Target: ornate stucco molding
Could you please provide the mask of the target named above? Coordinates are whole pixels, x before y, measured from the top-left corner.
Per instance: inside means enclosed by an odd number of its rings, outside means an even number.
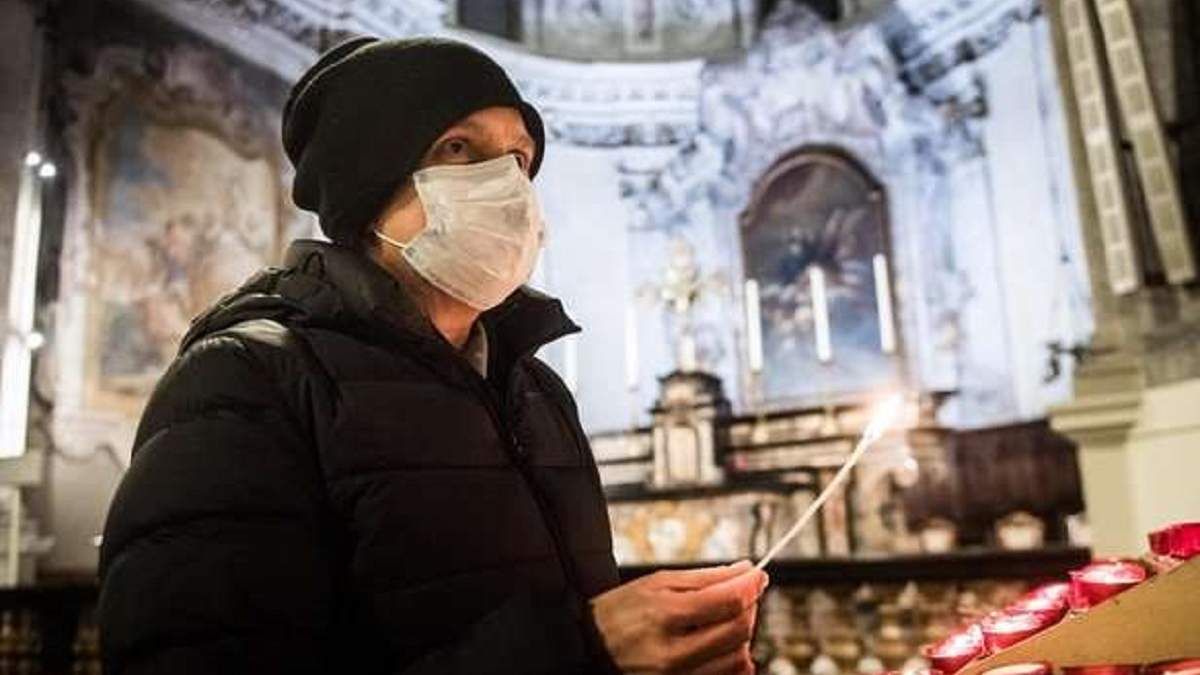
[[[290,81],[298,77],[316,57],[319,52],[350,35],[366,33],[388,36],[397,36],[439,32],[444,29],[447,10],[447,0],[132,0],[137,4],[174,22],[197,32],[234,53]]]
[[[522,91],[546,111],[551,137],[572,144],[603,147],[672,145],[689,141],[697,129],[701,70],[715,78],[720,70],[705,67],[700,59],[647,63],[577,62],[539,56],[520,45],[458,29],[448,24],[451,9],[447,0],[133,0],[139,4],[212,39],[237,54],[290,80],[299,76],[321,50],[351,34],[369,33],[390,37],[424,34],[464,37],[484,46],[510,70]],[[920,91],[941,80],[963,63],[975,59],[1002,45],[1014,23],[1031,20],[1041,13],[1039,0],[1007,0],[999,3],[976,0],[923,0],[899,4],[881,23],[884,38],[899,63],[899,77]],[[814,15],[814,21],[788,37],[813,49],[809,37],[822,31],[824,22]],[[770,22],[809,10],[793,2],[781,3]],[[964,119],[959,113],[978,110],[977,99],[953,102],[950,118]],[[941,88],[931,96],[939,105],[957,97],[958,85]],[[772,37],[766,28],[746,54],[752,58]],[[798,63],[808,57],[799,54],[788,57],[785,49],[779,49],[779,67],[786,67],[788,58]],[[805,88],[816,95],[821,88],[807,82]]]
[[[907,292],[900,322],[908,343],[914,346],[908,365],[914,386],[936,387],[954,383],[957,344],[939,337],[955,333],[958,306],[968,295],[954,290],[963,281],[955,269],[944,197],[945,167],[983,152],[977,126],[967,121],[986,112],[986,94],[980,82],[962,87],[969,95],[953,105],[913,95],[900,78],[900,71],[881,33],[870,25],[840,33],[805,7],[786,3],[767,19],[757,44],[740,57],[705,64],[699,78],[697,133],[669,155],[647,163],[643,154],[632,149],[620,159],[621,193],[630,214],[630,229],[638,252],[655,251],[667,240],[684,237],[696,246],[699,265],[704,269],[727,270],[735,281],[741,273],[738,213],[745,208],[759,176],[784,155],[803,147],[836,147],[858,160],[887,188],[898,283]],[[734,298],[697,317],[698,330],[732,331],[711,347],[700,346],[705,365],[729,383],[742,381],[739,353],[740,300]]]
[[[527,54],[497,50],[495,57],[511,71],[519,88],[542,110],[548,125],[551,138],[576,145],[610,147],[672,145],[686,141],[695,134],[698,124],[699,78],[703,63],[696,61],[667,63],[654,66],[615,64],[589,64],[567,63]]]
[[[758,15],[757,3],[750,0],[674,0],[670,2],[646,2],[642,0],[521,0],[522,40],[527,47],[539,53],[566,59],[646,62],[698,58],[725,54],[750,45],[755,35]]]
[[[1013,26],[1031,21],[1042,14],[1041,0],[902,0],[883,22],[888,42],[900,63],[904,80],[916,90],[921,91],[963,64],[979,59],[1004,44]]]
[[[695,132],[700,60],[662,62],[658,65],[572,62],[537,56],[519,45],[446,26],[446,0],[365,0],[134,0],[141,5],[212,40],[240,56],[275,73],[288,82],[299,77],[322,50],[350,35],[366,33],[389,37],[429,34],[465,38],[488,51],[507,68],[521,90],[544,112],[552,139],[583,146],[671,145],[687,140]]]

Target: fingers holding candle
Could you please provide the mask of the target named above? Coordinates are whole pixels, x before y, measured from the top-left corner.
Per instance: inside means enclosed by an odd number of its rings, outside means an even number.
[[[753,570],[747,560],[734,565],[690,570],[660,571],[621,585],[591,600],[593,618],[606,648],[624,672],[735,672],[748,661],[739,655],[748,655],[747,649],[753,633],[758,600],[767,583],[765,573]]]

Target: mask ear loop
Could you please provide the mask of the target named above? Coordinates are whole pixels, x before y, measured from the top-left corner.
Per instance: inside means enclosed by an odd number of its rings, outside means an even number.
[[[384,234],[376,228],[373,232],[376,237],[385,242],[401,250],[406,250],[409,246],[409,244],[399,241]]]

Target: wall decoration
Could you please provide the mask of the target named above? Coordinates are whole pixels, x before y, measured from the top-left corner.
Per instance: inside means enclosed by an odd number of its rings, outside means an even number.
[[[522,41],[528,49],[552,56],[573,59],[597,59],[611,61],[650,59],[683,59],[727,52],[749,43],[753,31],[755,10],[752,4],[733,0],[521,0],[525,31]]]
[[[290,84],[282,77],[218,47],[164,17],[166,2],[152,8],[124,3],[94,14],[56,42],[58,72],[51,82],[52,135],[60,141],[62,205],[54,232],[61,247],[53,269],[59,283],[54,304],[46,308],[48,346],[38,354],[38,390],[52,406],[44,434],[49,478],[45,514],[57,541],[44,564],[51,569],[89,574],[98,561],[95,542],[122,471],[127,467],[140,414],[156,381],[173,357],[192,318],[260,267],[278,262],[289,239],[314,236],[315,222],[292,207],[289,191],[292,174],[280,143],[280,115]]]
[[[649,499],[642,501],[619,501],[610,503],[609,510],[613,528],[614,554],[619,564],[632,565],[663,563],[726,562],[753,556],[756,540],[760,549],[774,542],[812,500],[807,491],[798,491],[791,495],[751,491],[710,497]],[[785,557],[815,557],[822,554],[818,530],[812,527],[786,548]],[[770,517],[764,520],[763,513],[770,511]]]
[[[763,176],[741,223],[745,275],[759,283],[761,303],[760,316],[764,356],[761,393],[768,400],[821,400],[865,393],[897,385],[900,373],[897,360],[883,350],[884,322],[892,319],[880,301],[875,261],[889,252],[884,194],[875,181],[852,161],[834,152],[804,150],[783,158]]]
[[[89,405],[136,415],[175,352],[192,318],[271,259],[277,243],[280,214],[278,177],[268,158],[242,156],[226,140],[202,127],[179,125],[157,113],[154,106],[136,97],[114,103],[95,147],[93,180],[91,273],[101,293],[95,298],[90,311],[86,374]]]
[[[105,443],[126,453],[139,415],[157,379],[174,356],[191,319],[262,266],[276,262],[290,237],[311,235],[311,221],[300,216],[289,200],[290,170],[279,146],[278,116],[286,89],[269,75],[235,63],[213,49],[164,34],[163,43],[137,46],[103,43],[80,47],[85,68],[63,77],[63,96],[73,118],[65,133],[73,159],[64,234],[60,304],[56,326],[56,441],[67,447]]]

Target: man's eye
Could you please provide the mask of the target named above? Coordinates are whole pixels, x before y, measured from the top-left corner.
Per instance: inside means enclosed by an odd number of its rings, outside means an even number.
[[[442,149],[447,155],[457,156],[465,154],[467,151],[467,145],[465,141],[457,139],[451,139],[443,143]]]

